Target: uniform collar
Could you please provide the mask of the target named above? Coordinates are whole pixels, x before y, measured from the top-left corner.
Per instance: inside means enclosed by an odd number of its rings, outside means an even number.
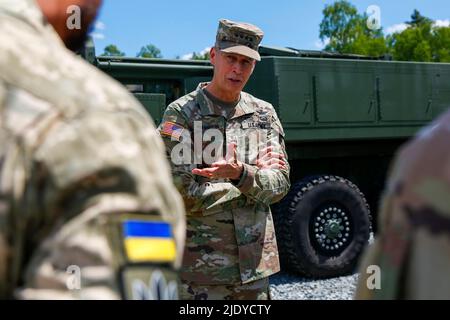
[[[224,111],[219,109],[213,105],[215,104],[204,94],[203,90],[209,83],[200,83],[197,88],[196,101],[200,108],[201,114],[204,116],[209,116],[213,115],[218,116],[223,116],[225,115],[220,111]],[[253,104],[249,103],[247,98],[247,94],[243,92],[241,94],[241,98],[238,104],[235,106],[233,115],[229,118],[231,119],[240,117],[244,115],[251,114],[255,113],[256,111]]]

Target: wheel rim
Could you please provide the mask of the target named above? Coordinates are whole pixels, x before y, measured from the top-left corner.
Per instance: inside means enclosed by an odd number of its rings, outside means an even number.
[[[330,256],[334,256],[346,249],[351,242],[352,238],[353,224],[349,210],[343,206],[338,204],[327,204],[319,207],[312,216],[310,227],[310,238],[314,247],[323,254]]]

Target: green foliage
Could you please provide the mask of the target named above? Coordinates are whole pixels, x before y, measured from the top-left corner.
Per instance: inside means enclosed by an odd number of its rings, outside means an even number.
[[[320,25],[320,37],[321,41],[330,40],[324,50],[335,52],[357,54],[372,56],[380,56],[386,54],[392,54],[395,60],[405,61],[446,62],[450,62],[450,27],[436,27],[431,19],[424,16],[416,9],[411,16],[411,20],[406,22],[409,27],[402,32],[385,36],[382,29],[378,30],[372,30],[367,27],[367,15],[358,13],[356,7],[346,0],[339,0],[332,4],[324,7],[323,14],[323,19]]]
[[[329,44],[325,48],[327,51],[377,56],[383,55],[389,51],[386,40],[384,37],[382,30],[372,30],[367,27],[367,22],[368,18],[366,14],[359,14],[355,6],[345,0],[340,0],[331,5],[327,5],[323,11],[324,16],[320,26],[320,38],[322,41],[329,40]]]
[[[136,55],[137,57],[148,58],[162,58],[161,50],[154,45],[152,43],[141,48],[140,52]]]
[[[421,15],[419,11],[415,10],[411,17],[411,21],[407,22],[410,27],[400,33],[392,35],[391,46],[395,60],[406,61],[443,62],[450,62],[450,27],[435,27],[432,20]]]
[[[422,16],[420,12],[416,9],[414,9],[413,13],[411,16],[411,21],[407,21],[406,24],[407,24],[414,27],[415,26],[419,26],[427,24],[432,24],[432,20],[426,17]]]
[[[126,56],[124,55],[126,54],[119,50],[119,48],[115,45],[111,44],[104,48],[104,53],[100,56],[120,56],[118,57]]]
[[[355,7],[345,0],[335,2],[333,5],[327,5],[323,11],[324,16],[320,26],[320,39],[323,41],[329,38],[329,43],[325,49],[329,51],[343,52],[354,39],[359,20],[359,16]]]
[[[433,49],[433,54],[435,61],[446,62],[450,62],[450,27],[438,27],[440,28],[435,28],[434,33],[434,37],[431,39],[430,44]]]
[[[193,52],[193,56],[192,56],[191,60],[204,60],[209,61],[210,59],[210,53],[209,51],[205,53],[204,54],[195,52]]]

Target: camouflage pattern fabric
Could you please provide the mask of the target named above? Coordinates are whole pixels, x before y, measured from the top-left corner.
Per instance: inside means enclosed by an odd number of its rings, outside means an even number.
[[[368,250],[361,266],[361,274],[356,295],[356,299],[450,299],[450,174],[450,150],[447,145],[450,138],[450,112],[447,112],[428,127],[421,131],[416,138],[402,147],[392,167],[379,216],[380,233],[376,238],[375,243]],[[367,267],[373,265],[380,267],[381,280],[379,288],[370,289],[366,282],[373,283],[372,272],[367,272]]]
[[[240,44],[248,47],[256,51],[264,36],[264,34],[262,30],[255,26],[247,23],[240,23],[224,19],[219,20],[219,25],[216,37],[216,44],[220,45],[227,42],[236,44]]]
[[[190,284],[184,283],[181,287],[180,299],[183,300],[270,300],[269,279],[265,278],[248,284],[238,285],[229,285],[225,286],[221,285],[217,286],[198,286],[194,284]]]
[[[283,139],[284,135],[280,122],[272,105],[245,93],[241,94],[240,102],[233,108],[220,107],[207,98],[202,89],[206,84],[202,83],[196,91],[181,98],[168,106],[159,129],[167,148],[167,155],[172,164],[172,172],[176,186],[183,197],[187,212],[187,238],[181,277],[183,281],[200,285],[241,285],[265,278],[279,271],[279,259],[273,221],[269,205],[282,199],[289,189],[289,167],[285,170],[260,170],[253,164],[260,150],[270,144],[287,158]],[[204,167],[203,163],[197,164],[193,163],[175,164],[174,160],[178,156],[176,149],[185,143],[191,151],[192,145],[185,141],[185,133],[191,136],[193,142],[195,128],[200,127],[202,136],[211,128],[221,133],[226,141],[233,141],[237,143],[239,160],[244,163],[244,172],[240,182],[233,182],[228,179],[214,180],[193,175],[191,171],[195,168]],[[208,139],[202,139],[199,150],[193,150],[192,158],[208,148]],[[178,133],[170,135],[165,128],[169,122]],[[257,138],[261,132],[266,141]]]
[[[120,288],[136,280],[147,283],[155,268],[159,271],[155,283],[159,285],[164,276],[180,266],[184,244],[185,222],[182,200],[171,181],[170,168],[164,156],[164,146],[150,118],[143,108],[122,86],[68,51],[52,27],[44,21],[42,13],[33,0],[0,0],[0,298],[51,299],[120,299]],[[127,272],[125,266],[130,264],[130,256],[124,253],[123,223],[130,214],[137,221],[170,225],[172,239],[168,236],[169,246],[176,242],[176,255],[159,260],[157,255],[144,259],[139,270]],[[80,272],[80,287],[69,285],[78,267]],[[148,290],[140,288],[138,297],[149,296]]]
[[[264,37],[263,31],[257,27],[248,23],[236,22],[225,19],[220,19],[217,33],[215,46],[221,51],[240,54],[259,61],[261,60],[258,50],[259,45]]]

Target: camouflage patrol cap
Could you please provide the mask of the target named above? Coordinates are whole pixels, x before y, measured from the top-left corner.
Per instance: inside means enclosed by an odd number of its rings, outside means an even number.
[[[219,26],[216,38],[216,46],[220,51],[230,53],[235,53],[243,55],[259,61],[261,60],[260,56],[258,52],[258,47],[262,40],[264,35],[262,30],[255,26],[247,23],[235,22],[225,19],[221,19],[219,22]]]

